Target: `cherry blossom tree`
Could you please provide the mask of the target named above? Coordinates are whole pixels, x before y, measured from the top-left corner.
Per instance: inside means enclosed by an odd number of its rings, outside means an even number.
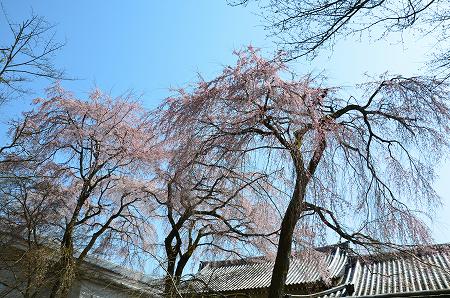
[[[159,108],[159,127],[165,137],[166,149],[170,158],[164,163],[159,172],[160,190],[151,194],[160,206],[158,214],[162,218],[165,228],[163,236],[163,243],[165,256],[163,264],[165,273],[165,297],[180,297],[181,281],[185,267],[194,257],[207,254],[217,257],[241,257],[258,253],[273,253],[280,217],[264,198],[269,192],[265,175],[257,172],[240,171],[240,158],[234,154],[229,156],[228,147],[220,146],[207,135],[180,135],[178,130],[172,128],[171,98]]]
[[[147,112],[129,96],[113,99],[95,89],[86,101],[80,100],[57,85],[49,90],[49,99],[36,99],[34,110],[24,114],[23,119],[13,123],[11,130],[11,145],[2,150],[0,167],[15,174],[2,177],[3,183],[10,185],[8,193],[4,193],[4,206],[2,224],[16,226],[14,234],[25,239],[24,234],[28,235],[30,247],[26,252],[31,255],[35,250],[47,247],[49,243],[59,243],[60,249],[55,262],[48,262],[46,267],[39,271],[57,279],[48,278],[40,288],[51,285],[53,296],[65,296],[77,271],[78,265],[89,255],[109,256],[111,248],[126,256],[135,251],[139,257],[158,245],[157,232],[163,239],[163,262],[167,297],[176,296],[185,267],[195,256],[210,252],[222,256],[241,256],[256,253],[273,253],[280,218],[264,198],[277,193],[276,189],[270,190],[266,174],[240,168],[241,158],[206,135],[199,137],[180,135],[178,130],[172,130],[171,111],[164,109],[170,105],[170,99],[155,113]],[[54,191],[29,195],[31,182],[50,186],[43,189]],[[158,231],[152,231],[155,218],[159,218]],[[33,207],[41,206],[32,214],[28,214]],[[20,287],[30,290],[34,285]]]
[[[201,80],[188,91],[182,89],[178,96],[168,100],[167,112],[172,122],[171,129],[192,138],[205,136],[219,146],[226,147],[226,159],[239,158],[241,171],[258,172],[267,176],[273,188],[279,189],[282,195],[271,198],[283,213],[277,250],[269,293],[269,297],[283,297],[294,235],[301,245],[313,244],[321,238],[317,227],[367,249],[395,248],[402,244],[427,242],[431,238],[423,217],[441,202],[431,184],[435,176],[434,170],[442,156],[448,153],[449,111],[447,86],[441,81],[430,78],[387,76],[349,90],[323,87],[319,81],[310,76],[298,77],[291,73],[280,57],[269,60],[263,59],[251,46],[248,50],[237,52],[237,64],[224,69],[222,74],[210,81]],[[295,227],[304,235],[295,235]]]
[[[148,112],[129,94],[118,98],[114,98],[97,90],[91,92],[88,100],[80,100],[57,85],[49,90],[49,99],[39,99],[35,101],[35,109],[25,114],[23,120],[16,123],[15,127],[20,127],[20,131],[12,151],[6,155],[26,160],[33,159],[40,169],[37,175],[45,176],[49,173],[58,172],[57,179],[52,180],[62,192],[58,198],[61,205],[56,212],[54,225],[58,227],[55,233],[37,235],[60,243],[59,258],[52,271],[57,278],[52,287],[52,297],[66,297],[79,264],[90,254],[107,256],[112,248],[124,257],[130,257],[150,248],[153,232],[151,224],[147,219],[152,213],[152,204],[147,198],[147,192],[151,190],[154,177],[152,170],[158,160],[162,158],[153,129],[153,122]]]

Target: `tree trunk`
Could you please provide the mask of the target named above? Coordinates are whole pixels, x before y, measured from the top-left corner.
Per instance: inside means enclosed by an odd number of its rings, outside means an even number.
[[[181,297],[179,293],[176,288],[179,284],[181,279],[184,268],[189,260],[192,254],[193,253],[189,252],[182,255],[178,261],[177,266],[175,266],[176,258],[172,258],[168,265],[165,282],[165,290],[166,298]]]
[[[172,247],[172,238],[165,238],[165,247],[167,259],[167,265],[166,274],[164,282],[164,296],[167,298],[178,297],[176,289],[175,271],[177,255],[179,248],[178,243],[175,247]]]
[[[67,297],[75,275],[76,263],[74,257],[74,250],[73,237],[77,219],[81,211],[83,205],[89,197],[92,190],[89,180],[84,182],[83,187],[77,201],[77,204],[74,210],[70,221],[67,223],[61,244],[61,257],[55,267],[54,274],[57,274],[57,278],[55,282],[50,296],[51,298],[62,297]]]
[[[76,262],[73,256],[74,250],[72,238],[73,232],[73,224],[69,224],[64,235],[63,240],[61,246],[61,254],[60,258],[58,262],[55,266],[55,270],[53,270],[53,274],[57,276],[50,295],[51,298],[63,297],[67,297],[71,287],[74,278]]]
[[[190,258],[193,252],[189,251],[188,252],[182,255],[179,260],[177,266],[175,273],[175,276],[177,277],[178,281],[181,277],[185,267]]]
[[[64,297],[68,297],[69,292],[74,278],[75,270],[75,261],[73,257],[73,248],[67,247],[62,247],[62,255],[57,265],[56,266],[56,270],[53,271],[53,274],[57,274],[57,277],[52,289],[50,296],[51,298]]]
[[[305,177],[301,178],[297,177],[294,191],[292,197],[282,221],[279,240],[278,247],[269,290],[269,298],[284,298],[284,289],[288,271],[292,245],[293,233],[297,222],[301,213],[304,200],[306,186],[308,181]]]
[[[176,284],[174,272],[175,268],[175,261],[171,260],[169,260],[166,275],[164,282],[165,286],[165,291],[164,289],[165,297],[168,298],[177,297],[176,294],[175,284]]]

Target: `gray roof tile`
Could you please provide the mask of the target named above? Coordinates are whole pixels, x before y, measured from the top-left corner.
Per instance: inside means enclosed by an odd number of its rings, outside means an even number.
[[[393,254],[386,256],[375,256],[374,260],[369,262],[359,259],[350,267],[347,273],[346,282],[353,284],[355,288],[354,296],[361,296],[387,294],[392,294],[402,292],[435,291],[450,289],[450,264],[448,261],[450,258],[450,245],[441,245],[426,251],[405,253],[401,254]]]
[[[345,248],[337,246],[332,249],[324,250],[324,262],[328,276],[338,282],[325,291],[308,295],[292,295],[292,297],[359,297],[378,295],[388,295],[382,297],[393,297],[401,293],[410,293],[415,292],[418,296],[432,292],[450,294],[450,244],[432,246],[421,249],[409,249],[399,253],[385,253],[368,256],[362,256],[349,255]],[[269,287],[273,262],[259,258],[253,258],[236,261],[217,262],[205,263],[201,270],[196,276],[210,290],[219,292],[256,289]],[[306,260],[292,258],[286,284],[291,285],[301,285],[321,281],[323,276],[317,269],[317,262],[312,258]]]
[[[250,289],[265,288],[270,285],[271,276],[274,263],[273,261],[260,258],[253,258],[251,259],[237,260],[225,262],[212,262],[204,264],[200,272],[196,275],[196,279],[199,280],[196,287],[201,289],[202,285],[207,285],[208,289],[219,292],[224,291],[246,290]],[[343,275],[347,259],[347,253],[342,249],[336,246],[335,248],[324,252],[319,252],[318,256],[306,258],[308,259],[292,258],[286,282],[287,285],[296,285],[316,282],[321,280],[325,277],[332,279]],[[323,270],[317,270],[317,268],[322,266],[319,262],[323,262]],[[321,261],[319,255],[323,257]]]

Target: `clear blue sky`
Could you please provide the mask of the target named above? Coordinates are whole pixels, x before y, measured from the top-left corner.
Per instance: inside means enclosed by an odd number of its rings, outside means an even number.
[[[55,63],[66,70],[68,75],[80,79],[62,84],[79,95],[85,94],[93,85],[118,95],[128,89],[144,94],[143,99],[146,107],[153,107],[170,94],[169,88],[183,86],[196,79],[197,72],[208,78],[219,72],[222,66],[233,62],[232,50],[251,44],[270,53],[274,48],[272,40],[266,39],[260,18],[254,14],[258,11],[253,7],[228,7],[225,0],[157,1],[59,1],[3,0],[3,6],[12,20],[19,21],[29,17],[31,11],[46,18],[51,23],[56,24],[58,39],[68,42],[55,59]],[[296,62],[293,66],[300,74],[312,71],[316,73],[322,72],[328,76],[332,85],[349,85],[362,80],[364,73],[377,74],[387,71],[409,75],[417,73],[432,46],[431,42],[412,36],[403,35],[404,43],[398,43],[396,39],[367,43],[361,43],[353,39],[339,41],[332,54],[326,52],[313,62]],[[450,162],[439,165],[441,178],[435,184],[446,205],[437,214],[432,229],[437,242],[450,242]],[[41,96],[49,81],[39,81],[32,86],[36,93],[0,108],[0,122],[4,123],[24,109],[33,97]],[[4,136],[4,126],[0,126],[0,134]]]

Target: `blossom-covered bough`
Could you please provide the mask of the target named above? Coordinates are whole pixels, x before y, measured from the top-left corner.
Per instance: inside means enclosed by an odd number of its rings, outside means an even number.
[[[273,216],[274,209],[263,199],[267,194],[267,174],[240,169],[240,158],[235,154],[229,155],[226,148],[204,136],[200,138],[177,135],[177,131],[166,130],[171,114],[163,109],[152,112],[146,110],[129,95],[113,98],[97,90],[91,91],[89,99],[81,100],[57,85],[49,90],[49,99],[36,99],[34,108],[11,126],[11,142],[0,151],[2,173],[11,173],[0,178],[3,187],[0,208],[0,225],[15,227],[11,230],[17,238],[27,238],[29,246],[25,252],[30,255],[42,247],[51,247],[41,259],[51,260],[42,269],[40,275],[48,277],[38,287],[36,282],[26,284],[22,282],[16,288],[36,293],[50,286],[53,296],[65,296],[83,261],[90,255],[118,259],[138,257],[138,262],[149,255],[158,260],[165,271],[165,290],[170,296],[177,295],[186,265],[194,258],[209,252],[223,256],[242,256],[268,252],[273,246],[279,225],[277,217]],[[34,273],[29,273],[30,280],[40,281]],[[160,247],[164,250],[153,250]]]
[[[148,218],[152,215],[154,205],[147,199],[154,177],[151,170],[162,157],[153,128],[150,114],[130,95],[114,98],[97,90],[91,92],[88,100],[80,100],[57,85],[50,89],[48,99],[37,99],[33,109],[13,126],[20,129],[13,129],[13,145],[4,151],[0,165],[13,173],[18,173],[21,168],[28,168],[27,174],[34,172],[33,180],[46,181],[56,190],[50,195],[46,196],[44,191],[31,195],[32,188],[24,191],[23,195],[11,196],[12,192],[2,197],[2,206],[8,210],[16,209],[17,220],[29,218],[29,211],[35,206],[54,206],[47,209],[40,208],[39,214],[30,218],[33,224],[24,227],[25,232],[37,234],[35,241],[46,238],[46,245],[57,242],[59,246],[56,260],[49,270],[54,278],[51,285],[52,297],[66,297],[78,268],[88,254],[95,255],[130,258],[138,255],[153,243],[154,232]],[[37,220],[42,215],[51,216],[51,220],[47,220],[41,224]],[[18,236],[22,237],[24,232],[19,229]],[[3,181],[15,182],[4,177]]]
[[[328,231],[367,249],[397,248],[401,244],[423,243],[431,240],[424,218],[440,201],[432,186],[435,175],[434,169],[442,156],[448,152],[449,114],[447,85],[441,81],[425,77],[384,77],[351,89],[353,96],[344,96],[348,90],[324,87],[310,76],[288,80],[289,70],[280,57],[270,60],[263,59],[252,47],[237,53],[237,65],[223,69],[223,73],[211,81],[202,80],[189,91],[180,90],[179,95],[167,100],[165,108],[168,130],[182,138],[207,140],[211,146],[222,149],[223,154],[215,154],[210,164],[221,168],[222,162],[234,161],[241,172],[250,171],[266,177],[267,196],[283,214],[269,296],[282,297],[294,237],[301,246],[311,246],[318,241],[325,239]],[[296,226],[302,234],[295,234]]]
[[[258,253],[267,253],[273,249],[279,224],[278,217],[273,216],[275,211],[265,200],[266,195],[267,175],[249,170],[245,171],[240,167],[240,157],[230,153],[228,148],[210,138],[209,134],[195,135],[196,131],[183,131],[181,135],[179,129],[173,129],[171,103],[170,99],[157,110],[159,127],[163,136],[166,152],[169,157],[158,172],[159,190],[151,194],[160,206],[158,213],[163,220],[165,228],[163,235],[165,283],[164,290],[166,297],[179,297],[181,292],[197,290],[190,287],[190,280],[187,286],[181,282],[186,265],[201,256],[208,254],[213,257],[242,257]]]

